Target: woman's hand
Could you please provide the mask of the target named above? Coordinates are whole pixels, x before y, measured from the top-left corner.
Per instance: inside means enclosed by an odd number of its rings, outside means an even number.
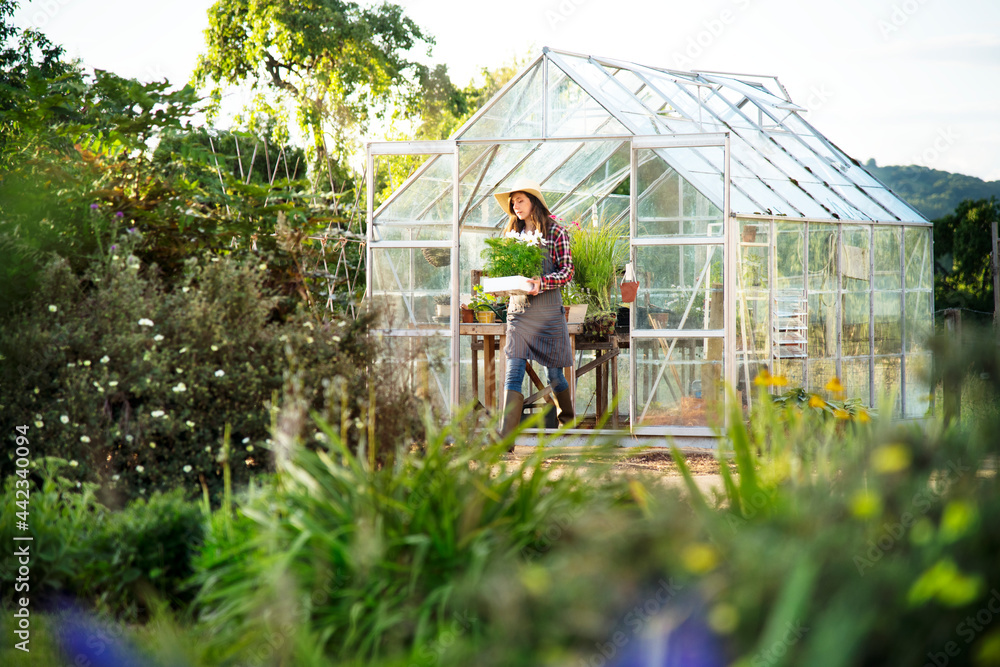
[[[530,295],[536,295],[539,293],[541,285],[541,279],[530,278],[528,281],[532,285],[532,289],[527,293]]]

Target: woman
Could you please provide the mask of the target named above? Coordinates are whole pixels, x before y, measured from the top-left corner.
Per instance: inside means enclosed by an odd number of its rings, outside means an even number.
[[[554,220],[536,183],[520,179],[509,191],[494,194],[501,207],[510,217],[502,232],[538,231],[542,233],[545,252],[541,277],[531,280],[532,288],[528,296],[512,296],[508,305],[507,328],[507,341],[504,351],[507,361],[504,413],[501,434],[505,437],[516,428],[523,410],[524,397],[521,392],[527,361],[536,361],[546,367],[557,409],[557,417],[561,424],[569,423],[574,417],[574,401],[562,369],[573,365],[573,358],[561,296],[560,288],[571,280],[574,272],[568,232]]]

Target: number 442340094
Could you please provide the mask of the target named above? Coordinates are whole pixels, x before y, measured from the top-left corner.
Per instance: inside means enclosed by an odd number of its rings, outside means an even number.
[[[16,513],[19,527],[23,530],[27,530],[29,500],[29,483],[28,479],[29,469],[29,442],[27,435],[29,426],[18,426],[14,428],[19,434],[15,437],[16,449],[16,475],[20,477],[16,482],[16,505],[20,511]]]

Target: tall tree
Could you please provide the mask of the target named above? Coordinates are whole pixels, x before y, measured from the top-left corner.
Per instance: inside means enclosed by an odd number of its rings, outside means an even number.
[[[367,8],[353,2],[333,0],[219,0],[210,8],[206,53],[200,56],[194,75],[196,84],[215,83],[217,99],[222,85],[248,84],[258,92],[269,91],[294,104],[301,130],[311,138],[311,156],[319,173],[333,179],[330,160],[344,161],[352,134],[364,131],[372,115],[380,118],[391,112],[415,113],[419,109],[420,81],[427,68],[408,59],[408,53],[422,42],[429,51],[434,40],[403,14],[401,7],[387,3]],[[327,131],[333,137],[332,146],[327,140]]]

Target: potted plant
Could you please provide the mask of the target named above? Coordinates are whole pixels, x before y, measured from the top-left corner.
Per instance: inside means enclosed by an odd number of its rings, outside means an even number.
[[[435,303],[435,317],[441,319],[441,318],[446,319],[450,318],[450,310],[451,298],[450,294],[439,294],[432,297]]]
[[[618,278],[628,259],[628,244],[622,242],[622,236],[628,233],[624,222],[583,226],[575,221],[566,226],[570,233],[571,250],[575,269],[573,281],[589,307],[584,322],[584,333],[599,338],[604,338],[614,331],[615,322],[617,318],[616,297],[618,293]]]
[[[494,323],[496,315],[494,307],[497,303],[497,299],[494,295],[484,291],[482,285],[477,285],[473,287],[472,297],[469,303],[469,308],[476,313],[476,319],[482,323]]]
[[[502,236],[484,239],[487,246],[482,252],[482,256],[486,261],[485,269],[489,277],[483,280],[483,289],[488,292],[508,294],[526,294],[528,290],[527,279],[540,276],[543,262],[542,236],[540,232],[520,232],[510,231]]]

